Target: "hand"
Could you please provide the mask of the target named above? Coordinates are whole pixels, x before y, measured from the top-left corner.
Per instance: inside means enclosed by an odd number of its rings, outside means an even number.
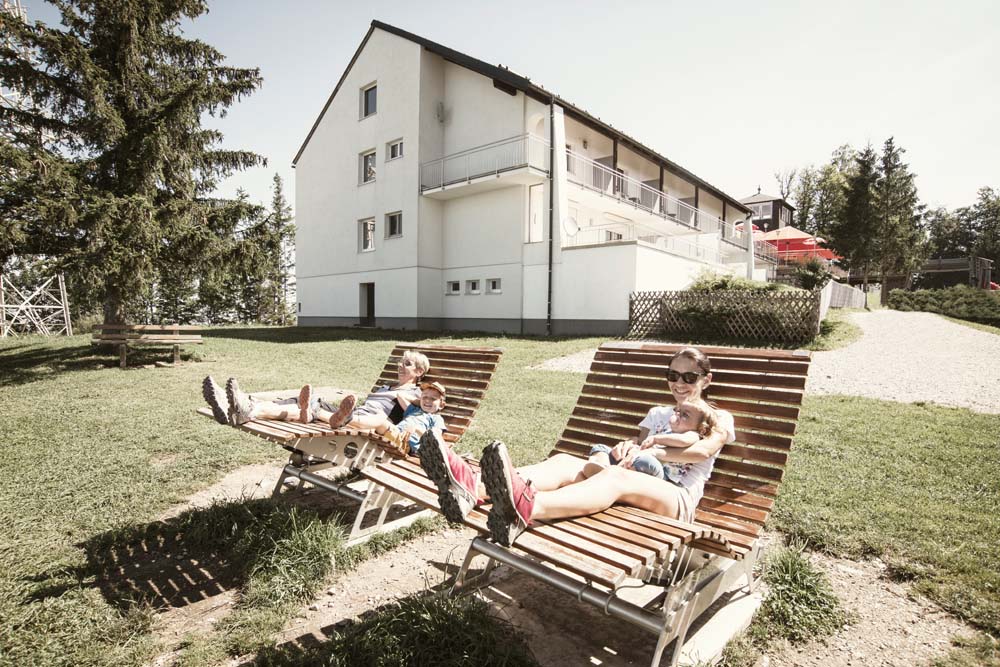
[[[635,442],[629,440],[620,442],[611,449],[611,457],[621,462],[628,458],[629,454],[638,448]]]
[[[640,445],[640,449],[647,449],[656,446],[655,436],[650,435],[642,441]]]

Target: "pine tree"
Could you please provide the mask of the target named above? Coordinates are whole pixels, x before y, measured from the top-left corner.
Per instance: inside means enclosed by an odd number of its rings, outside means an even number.
[[[798,171],[798,180],[793,189],[793,204],[796,208],[796,227],[810,234],[817,234],[817,229],[815,215],[818,196],[819,175],[816,169],[811,165]]]
[[[922,263],[926,249],[921,223],[923,210],[918,198],[914,176],[901,158],[905,150],[895,145],[894,138],[890,137],[885,141],[879,165],[879,175],[874,188],[875,205],[877,209],[878,223],[875,238],[875,251],[883,284],[881,303],[887,306],[889,290],[885,286],[888,275],[906,275],[906,285],[910,286],[912,274]]]
[[[997,277],[1000,273],[1000,191],[987,187],[983,187],[978,192],[977,202],[965,213],[975,236],[975,241],[972,249],[975,256],[982,257],[993,261],[993,282],[1000,282]]]
[[[234,202],[208,199],[218,180],[236,171],[265,163],[252,152],[218,149],[222,133],[200,127],[203,114],[224,115],[227,108],[261,84],[259,70],[225,67],[223,55],[205,43],[181,36],[181,20],[195,18],[207,11],[206,0],[60,0],[62,29],[27,23],[0,12],[0,29],[17,43],[28,46],[35,59],[28,59],[20,49],[0,48],[0,80],[32,102],[26,109],[0,108],[0,123],[11,130],[0,142],[0,234],[0,263],[12,254],[42,254],[53,258],[76,290],[100,298],[106,322],[123,322],[130,302],[148,298],[153,284],[179,267],[198,272],[230,251]]]
[[[873,261],[877,256],[877,237],[878,221],[874,190],[879,175],[877,170],[878,156],[870,145],[854,156],[854,166],[851,174],[846,177],[842,192],[843,208],[840,216],[832,220],[824,233],[831,248],[841,255],[849,268],[862,270],[864,287],[867,292],[868,277]]]
[[[812,214],[813,222],[811,231],[825,237],[830,235],[830,230],[843,222],[844,209],[846,205],[845,194],[848,190],[847,185],[855,170],[857,153],[853,148],[846,144],[839,147],[832,153],[831,160],[820,168],[817,178],[815,209]]]
[[[273,180],[273,196],[268,221],[271,234],[277,242],[277,255],[274,276],[276,288],[274,298],[274,322],[285,326],[291,315],[291,306],[294,287],[294,242],[295,228],[291,208],[283,194],[283,182],[279,174],[275,173]]]

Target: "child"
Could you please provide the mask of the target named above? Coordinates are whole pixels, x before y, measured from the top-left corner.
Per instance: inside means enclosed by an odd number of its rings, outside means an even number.
[[[608,465],[620,465],[662,479],[666,479],[676,484],[680,484],[692,465],[674,463],[669,460],[669,447],[683,448],[690,446],[718,429],[718,417],[714,409],[701,398],[683,401],[675,408],[660,406],[652,408],[639,426],[651,433],[637,446],[633,444],[622,459],[615,458],[610,447],[601,444],[592,447],[588,467],[583,474],[590,476]]]
[[[373,427],[375,431],[393,442],[393,450],[402,455],[411,454],[415,455],[419,450],[421,436],[428,431],[433,431],[438,438],[442,438],[442,432],[447,430],[444,420],[438,413],[444,406],[446,391],[443,385],[438,382],[427,382],[420,386],[421,391],[418,403],[411,404],[406,410],[402,420],[396,425],[386,418]]]

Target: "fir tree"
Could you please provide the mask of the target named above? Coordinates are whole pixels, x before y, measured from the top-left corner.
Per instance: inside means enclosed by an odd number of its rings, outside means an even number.
[[[0,47],[0,80],[32,102],[23,109],[0,108],[0,124],[12,130],[0,139],[0,231],[0,263],[12,254],[42,254],[53,258],[80,292],[99,296],[106,322],[122,322],[130,302],[147,298],[157,280],[175,273],[173,266],[197,272],[226,254],[232,242],[233,202],[207,199],[219,180],[237,170],[265,163],[261,156],[245,151],[217,149],[222,134],[200,127],[203,113],[224,115],[228,107],[261,85],[259,70],[225,67],[223,55],[207,44],[181,36],[180,22],[207,12],[206,0],[59,0],[63,29],[27,23],[0,12],[0,29],[17,44],[29,47],[32,59],[19,48]]]
[[[887,306],[888,290],[885,286],[887,277],[901,274],[906,276],[906,286],[910,285],[912,272],[918,268],[923,260],[926,247],[921,224],[923,208],[917,195],[914,176],[901,158],[905,150],[895,145],[894,138],[890,137],[885,141],[879,165],[879,174],[873,190],[878,219],[875,238],[875,254],[883,281],[882,304]]]
[[[846,177],[842,193],[843,205],[842,214],[832,220],[828,228],[823,232],[831,248],[841,255],[849,268],[862,270],[865,289],[867,292],[868,276],[873,262],[877,257],[877,237],[878,221],[874,190],[879,175],[877,170],[878,156],[870,145],[854,157],[854,167],[851,174]]]

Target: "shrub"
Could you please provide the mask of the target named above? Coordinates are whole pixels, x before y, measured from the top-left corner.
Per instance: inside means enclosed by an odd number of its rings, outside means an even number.
[[[823,288],[832,278],[832,274],[825,267],[822,261],[815,257],[811,257],[797,265],[791,275],[797,286],[810,291]]]
[[[752,280],[728,274],[719,274],[706,269],[699,274],[688,289],[692,291],[717,291],[728,290],[751,291],[779,291],[793,288],[778,283]]]
[[[963,285],[948,288],[910,291],[897,289],[890,292],[888,304],[890,308],[902,311],[921,311],[935,313],[957,318],[996,326],[1000,326],[1000,292],[978,289]]]

